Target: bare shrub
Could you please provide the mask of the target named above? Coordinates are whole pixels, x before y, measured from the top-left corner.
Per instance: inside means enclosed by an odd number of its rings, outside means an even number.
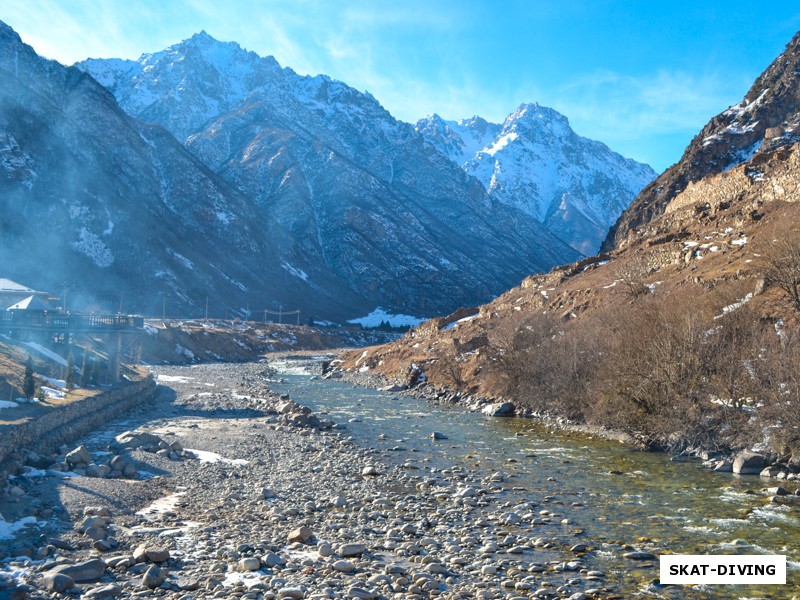
[[[776,452],[796,455],[800,449],[800,332],[795,328],[784,327],[778,322],[773,333],[764,337],[760,346],[758,359],[753,362],[753,368],[759,387],[757,402],[758,407],[757,422],[759,429],[767,434],[771,446]]]
[[[440,343],[437,355],[437,374],[442,378],[445,385],[450,388],[456,390],[463,390],[467,384],[464,377],[464,372],[459,351],[452,340]]]
[[[507,374],[507,395],[514,398],[516,402],[538,413],[562,416],[575,420],[583,420],[585,411],[589,404],[589,396],[595,373],[596,355],[594,345],[585,331],[572,328],[565,330],[561,321],[550,315],[537,314],[524,321],[516,331],[501,364]]]
[[[790,298],[796,311],[800,311],[800,234],[795,230],[791,230],[783,237],[776,239],[760,248],[762,253],[761,268],[767,282],[779,288],[784,294]]]
[[[640,255],[629,258],[617,266],[615,270],[616,279],[620,284],[623,291],[630,300],[634,300],[650,292],[644,281],[648,271],[647,263],[643,257]]]
[[[600,392],[593,417],[604,424],[626,430],[648,445],[676,446],[700,443],[709,435],[706,420],[708,404],[702,390],[705,370],[700,350],[710,319],[691,299],[691,294],[684,292],[682,300],[655,297],[643,299],[631,311],[616,315],[616,320],[611,322],[610,348],[599,383]]]

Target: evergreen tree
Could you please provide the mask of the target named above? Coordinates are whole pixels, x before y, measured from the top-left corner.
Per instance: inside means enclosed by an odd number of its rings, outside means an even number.
[[[85,347],[82,361],[81,376],[80,383],[82,387],[86,387],[90,385],[91,381],[91,367],[89,357],[89,349]]]
[[[32,360],[30,356],[29,357],[25,364],[25,369],[23,383],[23,394],[25,398],[29,400],[33,398],[35,393],[35,383],[33,373]]]
[[[75,374],[74,357],[72,352],[70,352],[67,359],[67,365],[66,369],[65,382],[67,390],[70,391],[76,387]]]

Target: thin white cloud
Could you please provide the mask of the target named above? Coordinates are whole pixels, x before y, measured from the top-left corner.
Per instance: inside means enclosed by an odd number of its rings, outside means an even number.
[[[730,103],[738,101],[746,90],[746,80],[734,81],[716,74],[700,77],[683,72],[662,70],[654,74],[643,77],[626,76],[610,72],[598,72],[572,81],[558,89],[556,93],[561,98],[556,103],[571,119],[607,132],[617,138],[621,136],[638,137],[646,132],[661,133],[697,127],[699,121],[703,121],[727,108]]]

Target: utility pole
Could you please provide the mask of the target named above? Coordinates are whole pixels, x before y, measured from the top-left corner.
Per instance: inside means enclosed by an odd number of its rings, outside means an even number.
[[[162,294],[162,321],[166,321],[166,296]]]
[[[279,310],[278,314],[279,316],[279,324],[282,324],[282,307],[280,307]]]
[[[296,323],[299,327],[300,317],[300,311],[298,308],[297,313],[297,321]]]
[[[264,309],[264,311],[263,321],[265,325],[267,322],[267,314],[268,310],[266,309]]]
[[[207,322],[208,318],[208,296],[206,296],[205,305],[205,319]]]
[[[120,299],[118,313],[121,314],[122,314],[123,301],[123,293],[121,290],[120,295]]]
[[[66,280],[63,284],[64,291],[63,296],[63,312],[66,313],[67,295],[67,284]]]

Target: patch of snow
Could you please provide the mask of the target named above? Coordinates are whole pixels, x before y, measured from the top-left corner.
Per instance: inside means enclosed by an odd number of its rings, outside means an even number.
[[[67,360],[60,356],[54,352],[35,342],[23,342],[23,346],[24,345],[40,354],[62,366],[67,367]]]
[[[53,399],[61,399],[66,398],[66,393],[60,390],[48,387],[42,386],[41,389],[44,394],[46,398]]]
[[[483,150],[486,154],[493,156],[499,151],[518,138],[518,134],[513,131],[499,138],[492,144],[488,147]]]
[[[1,400],[0,401],[0,410],[2,409],[13,408],[17,408],[19,405],[16,403],[11,401]]]
[[[480,315],[476,314],[475,315],[471,315],[457,320],[449,324],[442,328],[442,330],[450,330],[456,328],[459,324],[467,322],[473,320]]]
[[[80,239],[71,243],[72,247],[83,254],[88,258],[97,266],[101,268],[106,268],[111,266],[116,259],[104,242],[95,234],[83,227],[80,231]]]
[[[323,320],[314,320],[314,326],[323,327],[340,327],[340,324],[331,321]]]
[[[248,464],[248,461],[244,459],[230,459],[223,457],[219,454],[213,452],[194,449],[186,449],[186,451],[191,453],[202,462],[207,463],[219,463],[217,462],[242,466]]]
[[[716,316],[713,318],[718,319],[727,314],[734,311],[748,303],[753,297],[753,293],[749,293],[742,299],[734,303],[729,305],[722,308],[722,314]]]
[[[171,249],[168,249],[168,252],[173,256],[186,268],[190,270],[194,270],[194,266],[192,261],[187,258],[179,253]]]
[[[63,390],[66,386],[65,380],[48,377],[41,377],[46,380],[52,387]]]
[[[225,579],[221,582],[224,587],[232,587],[241,584],[248,588],[251,588],[262,583],[262,575],[257,572],[230,572],[225,575]]]
[[[157,381],[162,382],[174,382],[185,383],[194,379],[189,377],[183,376],[173,376],[161,374],[157,374]]]
[[[730,241],[730,244],[736,246],[742,246],[746,244],[747,242],[747,238],[746,236],[742,236],[741,238],[734,240]]]
[[[34,525],[39,526],[40,524],[35,517],[29,516],[14,522],[8,522],[0,515],[0,540],[5,539],[13,539],[17,532],[29,525]]]
[[[356,366],[357,365],[367,356],[369,351],[368,350],[364,350],[362,353],[362,354],[356,362]]]
[[[415,327],[426,320],[426,319],[404,314],[395,314],[387,313],[382,307],[378,307],[367,316],[355,319],[349,320],[348,323],[357,324],[367,328],[379,326],[383,322],[388,322],[391,327],[399,327],[408,326]]]
[[[308,281],[308,275],[301,269],[295,267],[288,263],[283,260],[281,267],[292,275],[304,281]]]
[[[152,519],[153,517],[162,515],[167,512],[172,511],[176,508],[178,502],[187,492],[181,491],[158,499],[142,510],[136,512],[136,514],[142,516],[147,519]]]
[[[763,140],[759,140],[747,148],[741,149],[735,153],[730,162],[725,169],[726,172],[738,165],[748,161],[752,158],[762,145]],[[744,133],[744,131],[741,132],[735,131],[732,133]]]

